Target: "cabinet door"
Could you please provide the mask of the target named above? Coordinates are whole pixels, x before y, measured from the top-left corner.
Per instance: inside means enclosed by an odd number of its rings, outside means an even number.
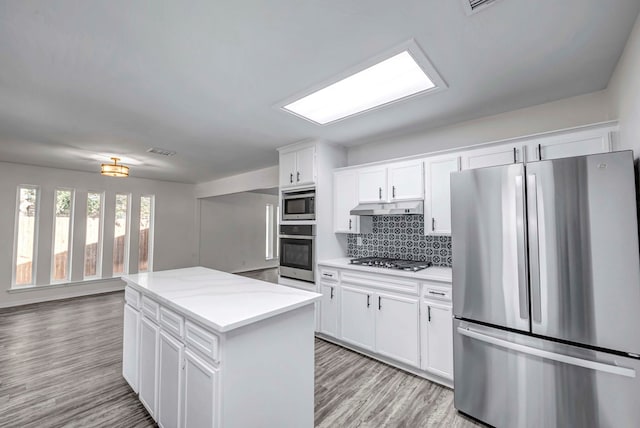
[[[381,354],[413,366],[419,367],[419,299],[382,293],[378,293],[375,299],[376,316],[375,321],[375,335],[376,351]]]
[[[450,306],[427,303],[425,321],[423,325],[426,327],[426,343],[423,343],[423,356],[425,356],[423,363],[423,369],[432,372],[448,379],[453,379],[453,348],[452,311]]]
[[[425,209],[425,234],[451,234],[451,205],[450,182],[450,173],[459,170],[460,161],[458,156],[451,158],[443,158],[431,160],[427,160],[425,167],[426,174]]]
[[[184,355],[185,367],[183,421],[183,428],[208,428],[217,426],[218,412],[218,370],[211,365],[200,358],[188,349],[186,349]]]
[[[350,211],[358,204],[358,192],[357,171],[349,170],[334,173],[334,233],[359,233],[359,216],[354,216],[350,215]]]
[[[346,286],[342,286],[341,291],[341,337],[344,341],[352,343],[364,349],[373,350],[374,346],[374,314],[373,301],[375,296],[371,292]]]
[[[139,382],[139,399],[147,409],[152,417],[156,418],[157,398],[156,394],[157,388],[157,362],[159,334],[159,327],[145,316],[142,316],[140,326],[140,349]]]
[[[611,145],[610,132],[607,130],[597,130],[595,131],[587,131],[577,132],[566,135],[557,136],[538,139],[528,143],[527,147],[529,155],[527,159],[536,160],[548,160],[560,158],[586,155],[607,152],[611,151]]]
[[[291,186],[296,185],[296,152],[289,152],[287,153],[280,153],[279,160],[279,181],[281,186]]]
[[[337,284],[332,284],[321,282],[320,285],[320,290],[322,294],[322,297],[320,305],[321,314],[320,327],[320,331],[325,334],[336,337],[338,337],[338,310],[339,306],[338,301],[338,289]]]
[[[387,201],[387,170],[385,166],[380,168],[370,168],[358,171],[358,198],[359,202],[383,202]]]
[[[312,184],[315,182],[315,147],[310,147],[308,148],[302,149],[296,152],[296,168],[294,180],[297,185]]]
[[[182,380],[183,344],[165,332],[161,330],[159,337],[158,380],[158,404],[156,421],[161,428],[179,428],[181,419],[180,410],[180,405],[182,397]]]
[[[135,392],[138,393],[138,367],[139,345],[140,312],[128,304],[124,304],[123,353],[123,376]]]
[[[391,192],[390,199],[393,201],[405,200],[424,199],[423,161],[418,162],[408,162],[389,166],[390,192]]]
[[[467,152],[463,154],[463,169],[471,169],[510,164],[512,163],[523,162],[523,149],[521,145],[507,145],[503,146],[500,146],[474,150]]]

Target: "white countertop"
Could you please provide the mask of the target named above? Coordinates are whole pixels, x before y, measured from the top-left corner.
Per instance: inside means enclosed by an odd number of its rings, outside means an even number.
[[[203,267],[192,267],[180,269],[129,275],[121,277],[127,284],[164,304],[188,315],[219,332],[226,332],[310,304],[321,298],[320,294],[265,282]]]
[[[388,275],[419,280],[419,281],[424,280],[437,281],[447,283],[450,287],[452,280],[452,269],[449,267],[432,267],[416,272],[414,272],[399,270],[357,265],[350,264],[350,258],[336,258],[338,259],[323,260],[318,262],[318,266],[323,266],[339,268],[345,268],[372,273]]]

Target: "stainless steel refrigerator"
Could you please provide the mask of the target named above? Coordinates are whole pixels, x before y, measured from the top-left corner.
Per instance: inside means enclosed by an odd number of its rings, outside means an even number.
[[[455,408],[494,427],[640,427],[640,275],[635,178],[632,152],[625,151],[462,171],[451,174],[452,216],[454,365]]]

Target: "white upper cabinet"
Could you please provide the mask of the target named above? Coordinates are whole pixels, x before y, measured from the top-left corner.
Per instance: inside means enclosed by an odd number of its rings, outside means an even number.
[[[552,136],[540,138],[527,142],[527,160],[531,161],[555,159],[559,158],[586,155],[612,151],[611,133],[609,129],[596,129],[592,130],[575,132],[563,135]]]
[[[389,181],[389,195],[390,201],[423,199],[424,198],[423,161],[415,161],[393,164],[388,167]]]
[[[338,171],[334,173],[334,232],[339,233],[359,233],[359,216],[352,216],[350,212],[358,203],[358,175],[356,170],[347,170],[343,171]]]
[[[387,170],[386,166],[378,166],[380,167],[375,167],[358,170],[358,198],[359,202],[387,202]]]
[[[284,152],[280,152],[279,165],[279,182],[282,187],[314,184],[316,179],[315,153],[315,145],[297,150]]]
[[[479,149],[472,150],[462,153],[462,169],[473,169],[480,168],[503,165],[514,163],[519,163],[524,161],[524,150],[522,142],[517,144],[508,144]]]
[[[428,158],[425,163],[425,213],[424,217],[425,221],[425,234],[451,234],[451,209],[450,176],[451,172],[460,171],[460,157],[455,157],[440,157]]]

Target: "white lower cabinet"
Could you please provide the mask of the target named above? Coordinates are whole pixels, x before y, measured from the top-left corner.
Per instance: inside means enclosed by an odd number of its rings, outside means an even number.
[[[162,428],[180,428],[181,412],[180,406],[183,386],[183,363],[184,345],[179,341],[166,332],[161,330],[159,337],[158,381],[158,400],[157,417],[158,425]]]
[[[322,295],[322,299],[320,303],[320,332],[333,336],[338,336],[338,325],[339,303],[338,288],[337,283],[331,283],[320,281],[320,291]]]
[[[138,393],[138,366],[140,315],[137,309],[125,303],[124,307],[123,336],[123,376],[131,386],[134,392]]]
[[[423,370],[429,371],[448,379],[453,379],[453,347],[452,314],[451,306],[444,304],[427,302],[425,305],[426,316],[424,321],[423,350],[424,359],[422,365]]]
[[[375,313],[372,307],[373,292],[367,290],[346,286],[341,286],[341,338],[346,341],[365,349],[374,350],[375,331],[374,318]]]
[[[376,300],[376,310],[375,335],[376,351],[381,354],[410,365],[418,367],[420,363],[419,334],[419,302],[417,298],[407,297],[384,293],[377,293]]]
[[[157,366],[158,346],[160,327],[146,317],[142,316],[140,326],[139,366],[139,398],[152,417],[156,417]]]
[[[200,358],[194,353],[187,349],[184,358],[185,362],[184,385],[184,409],[183,428],[188,428],[211,427],[217,426],[216,420],[217,416],[217,396],[218,370],[204,360]]]

